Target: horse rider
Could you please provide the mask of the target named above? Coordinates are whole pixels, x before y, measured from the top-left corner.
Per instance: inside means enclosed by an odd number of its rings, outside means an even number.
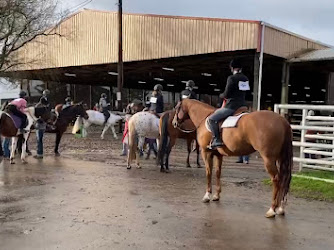
[[[220,133],[219,122],[234,114],[237,109],[243,106],[247,106],[245,98],[247,90],[250,90],[249,81],[247,77],[242,73],[242,65],[238,59],[235,59],[230,62],[230,68],[232,75],[228,77],[226,85],[225,90],[219,97],[226,100],[226,104],[221,108],[216,110],[213,114],[208,117],[208,123],[213,136],[210,147],[212,149],[223,146],[224,145],[221,139]]]
[[[25,113],[25,109],[27,108],[27,103],[26,99],[27,93],[23,90],[21,90],[19,94],[19,98],[14,99],[14,100],[9,103],[9,112],[10,110],[13,114],[21,119],[21,123],[20,128],[21,133],[23,133],[25,128],[27,124],[27,117]]]
[[[193,90],[193,89],[195,85],[194,81],[192,80],[188,80],[190,81],[187,81],[185,90],[182,91],[180,95],[180,100],[187,99],[197,99],[196,93]]]
[[[164,109],[164,104],[162,92],[163,88],[164,87],[160,84],[158,84],[154,86],[154,89],[151,96],[150,101],[150,106],[149,111],[153,112],[157,114],[163,113]]]
[[[71,97],[66,97],[65,102],[62,108],[63,110],[71,106],[72,106],[72,101]]]
[[[107,95],[104,93],[102,93],[101,96],[99,103],[100,108],[100,112],[102,112],[104,114],[105,118],[105,123],[103,124],[106,124],[110,116],[109,109],[109,105],[111,104],[107,102]]]

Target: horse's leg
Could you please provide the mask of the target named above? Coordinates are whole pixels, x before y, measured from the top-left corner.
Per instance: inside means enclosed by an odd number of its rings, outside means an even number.
[[[1,133],[0,135],[0,157],[4,156],[3,146],[1,138]]]
[[[187,148],[188,152],[187,159],[187,168],[191,168],[190,162],[189,162],[191,150],[192,150],[191,148],[192,144],[192,140],[191,138],[187,138]]]
[[[59,146],[61,139],[63,133],[58,131],[56,134],[56,139],[55,152],[55,156],[60,156],[59,152],[58,149],[59,151]]]
[[[108,122],[104,127],[104,128],[101,135],[101,138],[103,141],[104,137],[104,136],[109,127]]]
[[[210,151],[204,150],[202,148],[202,152],[201,152],[203,160],[204,160],[206,169],[207,185],[206,193],[205,194],[202,200],[204,202],[208,202],[211,200],[212,186],[211,180],[212,172],[212,154]]]
[[[213,196],[213,201],[219,201],[220,197],[221,189],[221,170],[223,158],[221,155],[216,155],[214,156],[215,160],[215,164],[216,178],[216,192]]]
[[[18,137],[16,136],[14,137],[12,137],[12,145],[11,149],[10,162],[11,164],[15,164],[14,157],[15,159],[15,150],[17,146]]]
[[[263,157],[265,167],[267,171],[270,176],[272,183],[273,188],[272,195],[272,203],[270,209],[267,211],[266,216],[267,218],[271,218],[275,217],[276,213],[275,211],[279,204],[277,204],[276,199],[276,198],[278,191],[279,180],[278,175],[278,170],[276,165],[276,161],[267,157]],[[284,211],[282,207],[282,211],[280,211],[281,215],[283,213],[284,215]]]
[[[29,132],[23,134],[22,142],[22,146],[21,159],[22,163],[26,163],[28,162],[24,159],[26,159],[26,155],[27,141],[29,136]]]
[[[200,168],[201,168],[200,161],[200,157],[199,159],[200,153],[200,148],[198,143],[196,139],[194,143],[196,143],[196,147],[197,159],[197,167]]]
[[[140,156],[139,158],[140,154],[140,151],[143,147],[145,142],[145,138],[140,136],[138,139],[138,146],[136,150],[136,164],[138,169],[141,168],[139,160]]]
[[[115,139],[118,139],[118,137],[116,133],[114,125],[110,125],[110,128],[112,132]]]
[[[161,172],[169,172],[169,157],[173,146],[175,145],[176,141],[176,137],[170,137],[169,142],[167,145],[165,157],[166,157],[165,164],[165,171],[164,170],[163,168]]]

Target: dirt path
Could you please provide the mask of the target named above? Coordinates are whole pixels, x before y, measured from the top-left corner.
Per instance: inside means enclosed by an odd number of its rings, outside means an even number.
[[[119,143],[106,141],[100,149],[101,141],[92,139],[80,140],[67,136],[62,145],[63,155],[60,159],[48,155],[42,162],[29,157],[29,165],[11,165],[5,160],[0,165],[0,249],[246,249],[334,249],[334,223],[333,204],[311,201],[290,197],[286,216],[270,220],[263,217],[270,203],[271,190],[261,184],[261,180],[267,176],[263,168],[258,166],[258,160],[247,166],[233,164],[234,159],[226,161],[223,173],[223,184],[222,199],[219,203],[202,204],[201,199],[205,191],[205,170],[194,168],[190,169],[184,168],[185,152],[182,145],[178,146],[180,150],[175,150],[172,159],[172,174],[161,174],[152,160],[144,161],[143,169],[126,170],[125,159],[119,156],[120,150]],[[50,136],[46,141],[47,154],[51,154]],[[196,162],[193,154],[192,163]]]

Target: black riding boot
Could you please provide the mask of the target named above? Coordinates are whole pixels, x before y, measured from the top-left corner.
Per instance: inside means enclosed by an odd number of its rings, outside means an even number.
[[[223,143],[220,136],[219,125],[219,123],[215,121],[211,120],[209,120],[209,126],[211,130],[213,137],[213,138],[209,147],[210,149],[214,149],[218,147],[222,147],[223,145]]]

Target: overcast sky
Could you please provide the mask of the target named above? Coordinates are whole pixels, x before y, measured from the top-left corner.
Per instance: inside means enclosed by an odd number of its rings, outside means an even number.
[[[123,6],[124,12],[158,14],[193,16],[243,19],[261,20],[318,41],[332,45],[334,45],[334,0],[228,0],[134,0],[123,0]],[[106,10],[117,10],[117,0],[93,0],[88,4],[83,8]],[[64,3],[71,2],[63,5],[71,8],[81,3],[90,0],[74,0],[70,1],[64,0]]]

